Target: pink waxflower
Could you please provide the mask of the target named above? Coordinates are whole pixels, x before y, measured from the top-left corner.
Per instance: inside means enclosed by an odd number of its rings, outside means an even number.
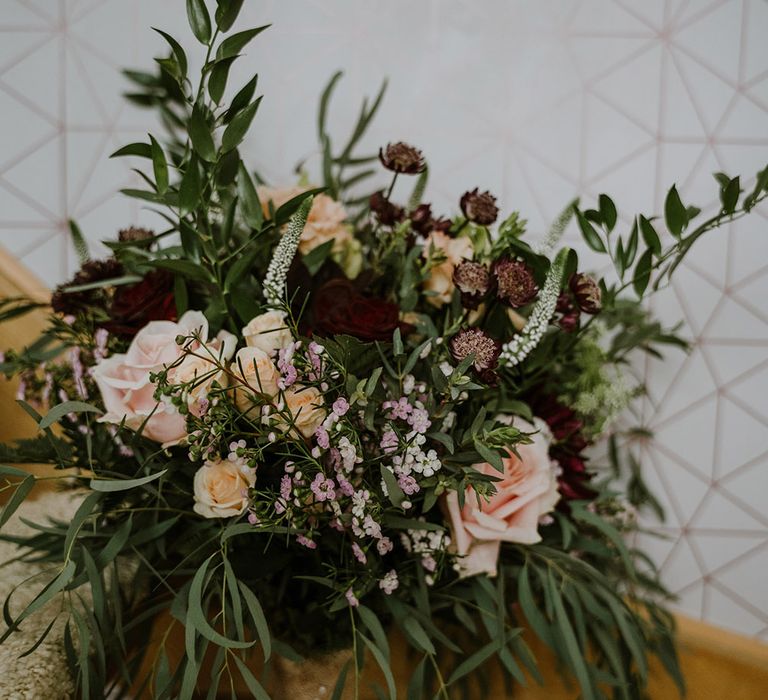
[[[317,549],[317,543],[303,535],[299,534],[296,539],[298,543],[310,549]]]
[[[399,444],[399,440],[397,435],[392,429],[384,432],[380,442],[380,446],[383,451],[388,454],[396,451]]]
[[[327,429],[321,425],[316,428],[315,432],[315,436],[318,446],[324,449],[328,449],[330,445],[329,437]]]
[[[335,485],[333,479],[326,478],[324,474],[318,473],[310,486],[311,489],[317,501],[322,502],[328,500],[333,500],[335,497]]]
[[[335,414],[340,417],[344,416],[348,412],[349,408],[349,404],[347,400],[343,397],[339,397],[332,405],[332,409]]]
[[[359,607],[359,599],[355,596],[351,587],[344,593],[350,607]]]
[[[367,564],[367,558],[365,553],[359,545],[356,542],[352,544],[352,550],[354,555],[358,562],[362,564]]]

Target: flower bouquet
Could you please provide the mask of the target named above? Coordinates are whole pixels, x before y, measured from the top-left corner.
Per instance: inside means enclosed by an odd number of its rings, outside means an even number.
[[[83,265],[72,281],[54,290],[49,327],[36,343],[3,359],[2,372],[21,375],[20,404],[39,426],[40,437],[1,447],[4,463],[48,463],[61,469],[60,485],[81,495],[72,520],[36,523],[33,536],[16,540],[26,558],[52,566],[41,592],[18,613],[7,600],[3,640],[19,632],[28,616],[43,609],[61,621],[75,691],[85,699],[144,692],[153,697],[315,697],[302,663],[321,660],[328,697],[360,697],[373,684],[378,697],[499,697],[485,685],[491,665],[511,684],[542,678],[527,642],[537,636],[576,680],[583,698],[641,698],[653,654],[682,687],[665,593],[648,558],[624,538],[637,528],[636,509],[657,506],[632,452],[644,429],[617,430],[614,420],[641,390],[626,370],[633,353],[686,344],[647,314],[643,295],[665,283],[698,237],[744,214],[768,196],[768,168],[745,193],[738,178],[717,174],[722,202],[709,219],[669,190],[663,220],[641,215],[621,234],[613,200],[602,194],[595,209],[569,203],[543,240],[531,243],[519,213],[501,214],[491,193],[469,189],[452,217],[440,217],[424,200],[428,169],[422,152],[402,142],[390,143],[371,156],[357,150],[384,93],[365,103],[349,141],[337,148],[325,127],[336,74],[321,97],[318,126],[322,164],[315,177],[302,167],[295,187],[269,188],[238,152],[259,108],[255,77],[229,97],[228,69],[264,27],[231,33],[242,0],[219,0],[213,19],[202,0],[187,0],[191,30],[206,52],[200,76],[193,83],[183,46],[162,30],[170,52],[157,60],[159,72],[125,71],[136,87],[129,100],[158,110],[168,133],[116,151],[139,162],[143,188],[123,190],[157,213],[162,230],[122,229],[107,260],[92,260],[77,225],[71,229]],[[589,249],[611,261],[612,273],[601,280],[588,275],[560,236],[574,218]],[[1,467],[12,496],[0,519],[4,523],[28,495],[37,478],[19,467]],[[21,298],[3,301],[2,318],[15,317],[37,306]],[[364,189],[378,162],[390,181],[382,188]],[[607,444],[605,461],[586,457],[590,446]],[[147,643],[156,620],[165,620],[160,641]],[[173,629],[179,632],[183,653],[168,651]]]

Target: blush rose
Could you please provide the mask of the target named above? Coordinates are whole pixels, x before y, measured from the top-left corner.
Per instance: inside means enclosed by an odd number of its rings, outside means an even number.
[[[540,518],[553,510],[559,498],[555,466],[548,456],[549,441],[546,425],[537,419],[535,427],[521,420],[515,425],[525,432],[540,431],[533,435],[531,444],[516,446],[520,457],[507,449],[508,456],[503,459],[503,475],[488,463],[474,465],[475,469],[490,476],[501,477],[501,481],[493,482],[497,492],[486,501],[472,489],[466,490],[463,508],[459,506],[458,492],[451,492],[445,497],[444,504],[448,514],[455,551],[460,557],[460,576],[465,577],[483,573],[494,576],[502,542],[533,544],[542,540],[537,530]]]

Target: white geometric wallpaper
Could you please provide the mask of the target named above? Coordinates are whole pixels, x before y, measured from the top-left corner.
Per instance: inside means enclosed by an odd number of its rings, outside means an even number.
[[[374,94],[382,77],[390,78],[388,96],[365,144],[371,148],[401,138],[422,147],[432,167],[429,197],[439,211],[455,211],[460,194],[475,186],[493,190],[505,208],[520,208],[538,234],[575,193],[591,200],[604,190],[615,197],[625,228],[635,212],[660,213],[666,188],[675,181],[685,201],[716,209],[715,170],[750,177],[768,160],[768,1],[754,0],[277,0],[246,3],[242,23],[275,25],[252,44],[229,81],[241,84],[257,71],[265,98],[245,151],[255,167],[276,184],[288,182],[295,162],[316,154],[315,111],[318,94],[335,69],[346,69],[331,114],[334,132],[345,135],[365,94]],[[667,322],[682,320],[695,348],[689,357],[673,352],[638,369],[649,377],[650,393],[641,410],[658,439],[642,449],[645,472],[667,508],[666,539],[647,542],[684,612],[768,641],[768,209],[703,239],[669,288],[655,298],[654,307]],[[182,0],[0,0],[0,241],[51,286],[71,274],[75,264],[67,238],[66,219],[75,218],[94,242],[131,223],[158,224],[152,215],[114,193],[133,181],[125,160],[108,161],[108,153],[154,128],[150,114],[126,105],[119,94],[128,87],[118,72],[124,66],[147,68],[165,47],[150,25],[170,30],[194,53]]]

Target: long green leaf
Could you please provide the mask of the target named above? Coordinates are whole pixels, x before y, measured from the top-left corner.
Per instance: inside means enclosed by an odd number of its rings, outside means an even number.
[[[207,44],[210,40],[211,36],[211,23],[210,16],[203,0],[187,0],[186,4],[188,20],[193,33],[198,40],[203,44]]]

